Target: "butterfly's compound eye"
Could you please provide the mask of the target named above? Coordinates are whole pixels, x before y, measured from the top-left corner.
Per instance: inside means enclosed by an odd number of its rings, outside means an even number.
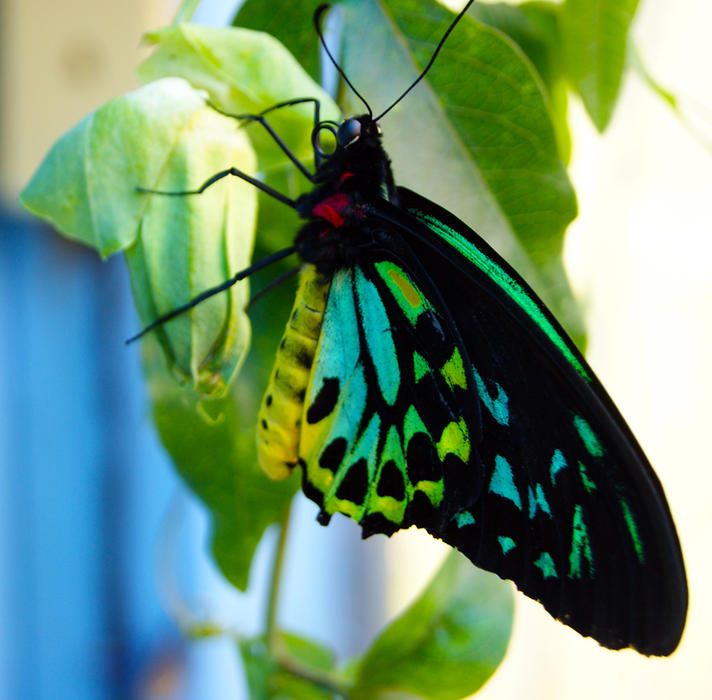
[[[339,127],[337,134],[337,141],[339,146],[346,147],[358,140],[361,134],[361,123],[357,118],[346,119]]]

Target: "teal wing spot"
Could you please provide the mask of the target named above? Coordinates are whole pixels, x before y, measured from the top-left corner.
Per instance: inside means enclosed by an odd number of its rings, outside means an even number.
[[[496,382],[497,396],[494,398],[490,395],[482,379],[473,365],[473,372],[479,396],[482,401],[498,424],[505,426],[509,424],[508,397],[500,385]]]
[[[551,484],[555,486],[556,482],[556,476],[560,471],[568,466],[565,458],[560,449],[556,449],[552,457],[550,468],[550,476]]]
[[[475,519],[473,515],[468,511],[461,511],[455,514],[454,519],[459,529],[460,528],[475,524]]]
[[[579,472],[581,479],[583,485],[587,493],[591,494],[597,488],[595,482],[592,481],[588,475],[585,465],[579,461],[578,464]]]
[[[528,486],[529,518],[532,519],[534,518],[538,509],[545,513],[550,517],[553,517],[548,503],[546,499],[542,485],[537,482],[534,490],[531,486]]]
[[[313,365],[313,373],[305,400],[305,407],[311,407],[327,379],[338,379],[339,392],[338,403],[329,415],[327,433],[319,434],[318,442],[305,446],[303,434],[299,453],[308,460],[316,456],[317,451],[323,451],[335,438],[343,438],[351,445],[366,406],[368,388],[363,369],[359,363],[360,349],[357,320],[352,284],[349,271],[343,270],[334,275],[330,289],[322,330]]]
[[[311,383],[312,395],[308,396],[307,407],[313,401],[325,378],[334,377],[339,378],[341,386],[345,384],[358,362],[360,351],[360,343],[358,335],[358,325],[349,271],[338,271],[334,276],[331,284],[318,347],[318,354],[314,359],[314,373]]]
[[[588,532],[583,517],[583,510],[582,506],[577,504],[574,511],[572,529],[572,542],[569,560],[570,567],[568,577],[574,579],[581,579],[584,560],[588,563],[588,575],[593,577],[595,572],[594,567],[592,551]]]
[[[573,423],[583,442],[586,449],[592,456],[597,457],[603,456],[604,452],[602,445],[588,423],[583,417],[574,414]]]
[[[520,510],[522,510],[522,504],[520,495],[515,486],[513,474],[511,466],[504,457],[497,455],[495,458],[495,468],[490,481],[489,487],[489,491],[511,501]]]
[[[366,408],[367,385],[362,366],[354,369],[351,376],[347,379],[347,383],[340,398],[340,405],[348,407],[348,410],[342,410],[340,406],[335,409],[334,414],[335,418],[331,426],[329,437],[323,444],[328,445],[332,440],[340,437],[346,439],[350,443],[358,426],[358,421]]]
[[[360,268],[355,268],[355,281],[359,307],[366,343],[374,365],[380,391],[385,401],[391,406],[395,403],[400,385],[400,374],[398,357],[392,335],[389,318],[378,291],[374,284],[365,278]]]
[[[505,536],[498,536],[498,541],[502,550],[502,554],[506,554],[510,551],[516,547],[516,543],[511,537]]]
[[[413,351],[413,355],[414,375],[415,383],[417,383],[426,375],[431,371],[431,368],[427,361],[417,351]]]
[[[551,556],[548,552],[542,552],[538,559],[534,562],[534,566],[538,567],[542,573],[543,579],[554,578],[558,578],[554,562]]]
[[[629,505],[625,500],[621,498],[620,503],[624,518],[638,559],[640,563],[644,563],[645,560],[642,541],[639,534],[635,520]]]
[[[554,327],[535,299],[494,260],[455,230],[447,226],[437,218],[416,209],[408,210],[484,273],[509,296],[512,301],[536,324],[583,379],[590,382],[591,378],[575,354],[571,350],[562,336]]]

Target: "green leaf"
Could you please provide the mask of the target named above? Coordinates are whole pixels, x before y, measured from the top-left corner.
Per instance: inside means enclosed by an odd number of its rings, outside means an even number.
[[[521,50],[499,32],[466,15],[450,37],[426,78],[382,120],[385,146],[392,159],[397,182],[416,190],[454,212],[492,243],[536,289],[579,343],[583,340],[583,325],[561,262],[564,231],[577,212],[574,193],[560,157],[547,99],[542,83]],[[414,0],[346,0],[344,7],[344,69],[361,93],[366,95],[377,114],[393,102],[425,66],[453,15],[437,3]],[[359,107],[353,97],[347,93],[350,111]]]
[[[138,311],[144,325],[247,266],[250,258],[256,213],[255,189],[232,178],[217,183],[200,196],[171,197],[137,192],[136,187],[175,191],[195,188],[216,172],[234,165],[249,173],[255,170],[255,156],[244,132],[235,129],[234,122],[206,107],[203,98],[183,80],[166,78],[106,103],[57,141],[20,197],[24,206],[54,224],[65,235],[95,248],[103,257],[120,250],[125,251]],[[189,379],[206,394],[222,392],[242,363],[249,341],[249,324],[243,310],[248,297],[248,286],[242,285],[205,303],[157,330],[166,358],[176,372]]]
[[[568,127],[567,116],[568,97],[560,46],[561,42],[558,18],[558,7],[550,2],[528,2],[518,5],[511,5],[504,3],[487,4],[476,3],[469,12],[479,21],[502,32],[518,46],[532,63],[547,90],[551,114],[556,133],[562,160],[568,162],[571,150],[571,139]]]
[[[145,82],[168,76],[182,76],[195,87],[206,91],[212,104],[229,114],[257,114],[281,102],[301,97],[314,97],[321,101],[321,119],[338,119],[341,113],[328,95],[309,76],[282,44],[268,34],[240,28],[217,28],[188,24],[181,24],[149,33],[146,38],[156,46],[155,52],[138,68],[139,77]],[[269,123],[299,159],[306,160],[312,156],[311,133],[314,123],[313,104],[301,104],[269,112]],[[264,171],[285,163],[286,157],[260,124],[251,124],[248,129],[259,155],[260,168]]]
[[[271,481],[258,466],[255,441],[257,412],[271,367],[271,360],[279,341],[294,292],[290,285],[283,285],[284,289],[276,290],[259,302],[263,314],[253,348],[247,359],[244,371],[228,393],[220,398],[206,399],[189,386],[180,387],[168,371],[157,349],[157,343],[149,336],[144,343],[144,364],[155,422],[161,439],[181,476],[209,509],[213,522],[212,549],[216,562],[227,579],[240,590],[246,589],[250,564],[256,547],[268,525],[281,520],[292,497],[300,486],[297,477],[279,482]]]
[[[560,6],[561,31],[569,80],[580,95],[589,114],[597,129],[602,132],[610,121],[621,84],[626,57],[626,47],[629,28],[638,5],[638,0],[567,0]]]
[[[245,668],[251,700],[332,700],[334,694],[312,682],[291,673],[283,667],[270,655],[265,639],[260,637],[239,642],[239,647]],[[288,656],[304,668],[316,673],[329,672],[334,668],[334,657],[332,652],[314,642],[282,631],[279,635],[280,646]]]
[[[241,6],[234,20],[233,25],[266,32],[278,39],[289,50],[299,63],[315,81],[320,81],[319,45],[312,21],[314,11],[318,5],[314,0],[273,0],[268,3],[263,0],[247,0]]]
[[[376,700],[402,693],[431,700],[458,700],[475,692],[487,681],[504,657],[511,631],[513,612],[512,588],[493,575],[477,569],[458,552],[453,551],[418,599],[382,632],[365,655],[352,671],[354,680],[348,695],[355,700]]]
[[[86,117],[55,143],[20,196],[21,203],[33,213],[46,219],[65,235],[93,247],[104,257],[128,247],[136,240],[140,221],[150,200],[134,191],[137,185],[154,186],[159,180],[171,153],[186,131],[199,140],[204,134],[191,132],[190,125],[196,114],[204,110],[204,105],[199,95],[184,81],[168,80],[145,87],[112,100]]]

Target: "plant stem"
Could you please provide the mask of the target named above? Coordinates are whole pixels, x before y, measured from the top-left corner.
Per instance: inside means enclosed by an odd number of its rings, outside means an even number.
[[[278,646],[277,613],[284,561],[291,509],[291,502],[285,511],[279,526],[280,532],[274,558],[265,625],[265,631],[268,647],[273,656],[276,652]]]
[[[186,22],[190,21],[201,0],[183,0],[171,24],[174,26],[182,22]]]

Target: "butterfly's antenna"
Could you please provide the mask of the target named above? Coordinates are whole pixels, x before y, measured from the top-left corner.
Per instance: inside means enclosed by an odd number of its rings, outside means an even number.
[[[435,49],[428,63],[417,78],[413,82],[390,106],[373,120],[378,121],[394,107],[422,80],[433,64],[439,52],[450,34],[468,10],[475,0],[469,0],[465,6],[454,19],[442,37]]]
[[[321,17],[326,10],[332,6],[328,3],[324,3],[316,9],[313,18],[314,26],[321,44],[332,63],[338,72],[352,91],[361,101],[365,106],[368,112],[370,118],[374,115],[370,106],[365,99],[356,89],[331,53],[325,41],[321,28]]]
[[[232,277],[218,285],[208,289],[195,297],[185,304],[176,308],[153,321],[138,333],[125,341],[127,345],[142,337],[150,331],[192,308],[209,298],[232,287],[235,283],[247,277],[255,272],[297,252],[297,246],[292,246],[267,256],[251,266],[239,272]]]

